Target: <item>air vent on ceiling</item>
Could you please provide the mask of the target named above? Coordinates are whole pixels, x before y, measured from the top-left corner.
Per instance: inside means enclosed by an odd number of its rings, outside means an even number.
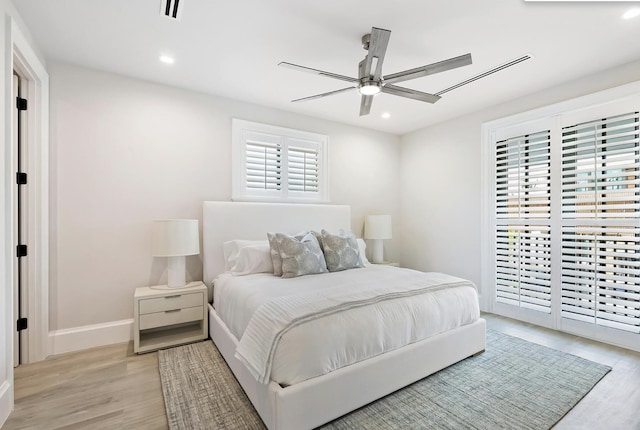
[[[171,19],[179,21],[181,18],[183,9],[182,5],[184,1],[176,0],[161,0],[160,14],[165,17]]]

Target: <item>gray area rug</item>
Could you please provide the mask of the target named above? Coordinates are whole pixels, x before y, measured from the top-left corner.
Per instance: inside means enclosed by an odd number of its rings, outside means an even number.
[[[578,403],[612,368],[488,329],[486,352],[476,357],[471,357],[325,425],[322,429],[516,429],[528,429],[537,430],[550,428]],[[159,366],[169,425],[171,429],[265,429],[264,425],[211,340],[203,342],[159,351]]]

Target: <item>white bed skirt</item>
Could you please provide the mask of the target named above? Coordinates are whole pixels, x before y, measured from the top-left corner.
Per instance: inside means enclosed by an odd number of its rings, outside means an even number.
[[[310,429],[317,427],[425,377],[461,360],[484,350],[486,326],[485,320],[480,319],[475,322],[343,368],[284,388],[272,381],[265,385],[257,382],[242,363],[234,357],[238,341],[218,316],[210,304],[209,333],[218,348],[266,425],[271,430],[287,430]]]

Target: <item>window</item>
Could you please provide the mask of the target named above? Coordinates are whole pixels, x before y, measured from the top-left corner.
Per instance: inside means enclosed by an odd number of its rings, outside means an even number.
[[[490,285],[491,299],[484,302],[492,312],[637,349],[640,338],[640,82],[635,94],[628,92],[614,101],[608,100],[605,93],[594,95],[601,102],[588,104],[586,99],[579,99],[483,125],[485,158],[483,183],[487,190],[484,194],[486,211],[483,235],[484,262],[488,268],[483,272],[483,284]]]
[[[309,202],[328,202],[328,171],[327,166],[328,138],[324,135],[235,119],[233,119],[233,147],[232,196],[233,200]]]

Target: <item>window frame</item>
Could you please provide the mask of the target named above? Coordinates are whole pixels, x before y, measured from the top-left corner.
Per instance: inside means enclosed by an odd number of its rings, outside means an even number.
[[[233,118],[232,123],[232,201],[284,202],[295,203],[329,203],[328,136],[316,133]],[[280,177],[281,183],[280,189],[267,189],[251,188],[247,186],[247,166],[246,147],[248,136],[252,135],[263,135],[268,136],[271,143],[276,142],[281,147],[280,162]],[[303,148],[316,152],[318,159],[317,166],[318,172],[317,191],[297,191],[289,189],[289,148]]]

